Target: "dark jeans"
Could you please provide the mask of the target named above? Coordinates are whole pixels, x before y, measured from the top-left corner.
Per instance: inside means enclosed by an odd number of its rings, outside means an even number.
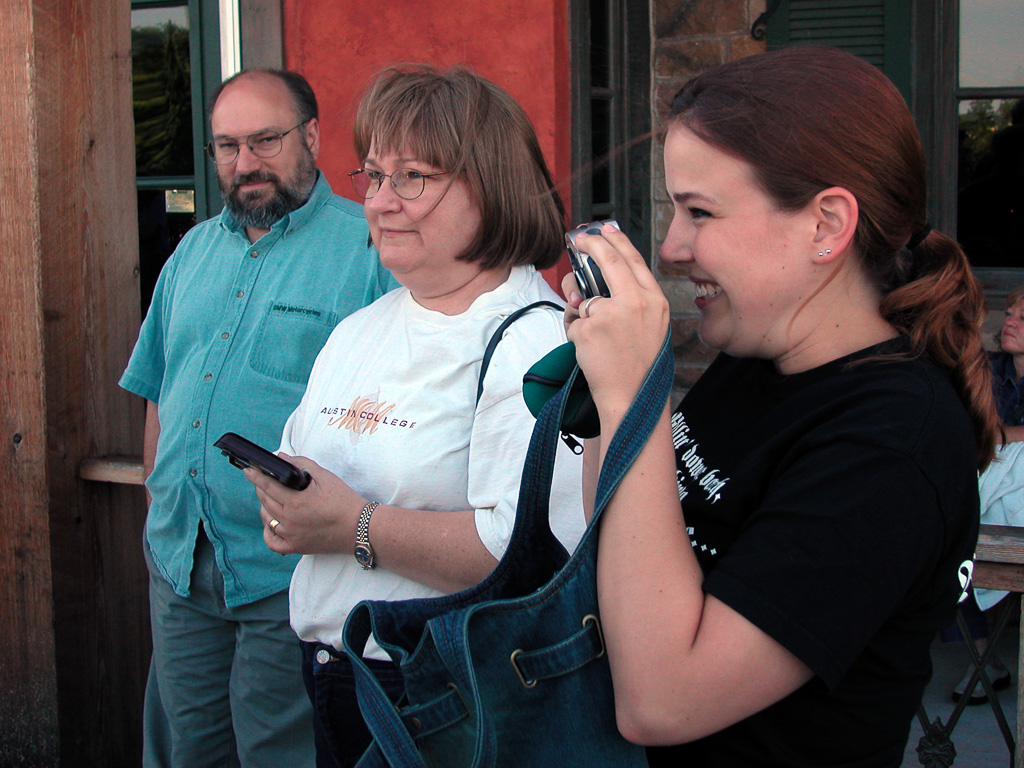
[[[373,740],[358,708],[352,665],[346,654],[326,644],[302,641],[302,675],[314,712],[314,731],[317,768],[352,768]],[[404,693],[404,681],[400,669],[393,662],[368,659],[366,663],[393,702],[397,702]]]

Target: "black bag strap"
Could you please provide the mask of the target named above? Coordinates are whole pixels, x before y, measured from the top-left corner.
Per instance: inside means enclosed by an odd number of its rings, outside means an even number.
[[[493,353],[508,327],[524,314],[535,308],[542,307],[550,307],[560,312],[564,311],[564,307],[554,302],[546,300],[541,300],[520,308],[516,310],[503,320],[491,337],[485,349],[481,364],[481,369],[479,374],[476,400],[478,404],[482,396],[484,380]]]

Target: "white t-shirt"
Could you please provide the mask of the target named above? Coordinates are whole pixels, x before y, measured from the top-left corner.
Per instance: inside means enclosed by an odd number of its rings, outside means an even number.
[[[481,361],[487,343],[501,321],[516,309],[542,299],[558,299],[534,267],[514,267],[507,282],[476,299],[466,312],[453,317],[419,306],[406,288],[396,289],[340,322],[317,358],[302,401],[285,425],[281,451],[310,458],[339,476],[364,498],[411,509],[445,511],[474,509],[478,537],[493,556],[500,559],[511,536],[523,464],[535,422],[522,397],[522,376],[539,358],[566,340],[561,312],[539,307],[518,318],[506,331],[490,361],[480,402],[474,406]],[[290,592],[291,625],[302,640],[325,642],[340,650],[343,624],[351,608],[362,599],[395,600],[435,596],[443,593],[379,567],[364,572],[350,550],[334,555],[303,555],[293,575]],[[559,441],[551,498],[551,528],[571,553],[585,529],[581,491],[582,460]],[[370,639],[364,656],[381,659],[390,658]]]

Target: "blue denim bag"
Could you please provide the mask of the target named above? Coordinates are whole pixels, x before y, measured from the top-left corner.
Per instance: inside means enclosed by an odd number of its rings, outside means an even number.
[[[643,748],[623,740],[615,725],[612,683],[599,620],[596,573],[599,515],[647,440],[665,405],[674,372],[668,335],[660,353],[612,441],[602,467],[592,519],[571,559],[547,525],[550,485],[562,411],[574,378],[540,412],[525,462],[514,530],[505,554],[492,573],[475,587],[446,597],[402,601],[363,601],[350,613],[342,641],[354,667],[360,709],[374,739],[357,768],[422,768],[431,767],[494,768],[509,766],[630,768],[647,765]],[[377,642],[401,668],[406,681],[406,701],[393,706],[360,657],[371,631]]]

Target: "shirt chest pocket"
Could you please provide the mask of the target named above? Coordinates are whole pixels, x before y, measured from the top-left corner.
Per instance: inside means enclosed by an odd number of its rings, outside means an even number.
[[[294,305],[274,302],[270,306],[261,321],[255,337],[249,358],[249,364],[256,372],[282,381],[305,384],[307,380],[316,357],[340,319],[336,313]]]

